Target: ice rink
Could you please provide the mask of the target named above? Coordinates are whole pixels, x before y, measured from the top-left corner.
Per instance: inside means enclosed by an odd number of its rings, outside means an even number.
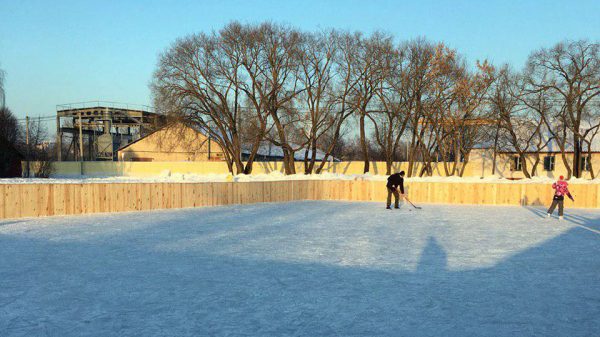
[[[564,221],[544,218],[544,208],[424,205],[421,211],[403,205],[400,210],[387,211],[381,203],[365,203],[306,201],[163,211],[0,221],[0,336],[462,336],[593,336],[600,332],[600,212],[596,210],[568,210]]]

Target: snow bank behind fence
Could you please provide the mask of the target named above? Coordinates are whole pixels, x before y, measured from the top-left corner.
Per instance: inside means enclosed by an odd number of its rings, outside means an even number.
[[[0,184],[68,184],[109,183],[193,183],[216,182],[254,182],[277,181],[318,180],[342,180],[365,181],[387,181],[387,175],[329,173],[313,174],[302,174],[286,175],[280,172],[262,173],[249,175],[213,174],[202,174],[173,172],[169,170],[164,170],[159,174],[152,176],[55,176],[51,178],[0,178]],[[404,178],[407,183],[435,182],[442,183],[464,183],[468,184],[479,183],[525,184],[552,184],[557,178],[545,177],[540,177],[513,179],[499,176],[478,177],[436,176],[430,177],[418,177]],[[571,178],[569,184],[600,184],[600,179],[579,179]]]

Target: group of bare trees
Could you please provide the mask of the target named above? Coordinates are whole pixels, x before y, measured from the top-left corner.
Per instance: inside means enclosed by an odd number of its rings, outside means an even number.
[[[53,144],[48,143],[48,131],[43,122],[38,119],[33,118],[30,122],[26,124],[16,118],[10,109],[6,106],[0,109],[0,147],[4,152],[1,157],[3,162],[0,165],[0,176],[3,176],[3,170],[7,169],[6,164],[13,159],[12,156],[18,156],[18,161],[22,160],[26,163],[24,167],[24,174],[37,177],[46,177],[50,174],[54,151]],[[6,151],[9,147],[17,152]],[[35,162],[33,166],[29,166],[28,162]]]
[[[344,122],[353,114],[353,108],[348,102],[356,85],[351,52],[353,38],[335,32],[307,34],[282,26],[267,24],[256,26],[233,23],[217,33],[191,35],[178,41],[162,55],[153,85],[157,109],[197,127],[210,135],[223,149],[231,171],[237,173],[250,173],[256,156],[263,142],[269,141],[282,149],[285,173],[295,174],[295,152],[305,151],[305,168],[307,172],[320,171],[327,159],[317,163],[316,158],[317,149],[325,149],[325,157],[330,157],[337,141],[343,133]]]
[[[540,159],[540,152],[552,151],[558,154],[563,162],[569,176],[580,177],[584,168],[583,155],[591,156],[600,126],[600,44],[583,41],[568,41],[559,43],[550,49],[545,48],[531,54],[523,72],[515,72],[506,66],[497,71],[494,76],[495,80],[489,95],[489,104],[490,112],[497,122],[496,143],[499,147],[517,154],[520,158],[522,171],[526,177],[535,175]],[[532,167],[528,167],[527,154],[532,154],[534,159]],[[589,159],[586,163],[593,178],[595,173]]]
[[[531,169],[524,158],[530,153],[538,154],[551,144],[557,144],[570,174],[580,176],[580,154],[590,151],[599,126],[600,67],[598,57],[598,43],[583,41],[560,43],[550,49],[541,49],[530,56],[525,70],[516,73],[507,66],[496,68],[484,60],[471,67],[458,52],[442,44],[420,39],[397,43],[391,35],[380,33],[368,35],[336,31],[304,32],[287,26],[270,23],[250,25],[233,22],[217,32],[191,35],[178,40],[161,55],[152,86],[157,109],[206,133],[222,147],[231,173],[249,173],[262,144],[267,141],[282,149],[286,174],[296,174],[295,159],[299,153],[304,160],[304,173],[320,173],[327,161],[340,154],[343,144],[356,144],[354,157],[364,161],[364,172],[370,172],[369,161],[376,157],[386,162],[387,174],[392,171],[393,163],[403,157],[408,163],[408,175],[431,175],[436,167],[446,175],[462,175],[473,149],[484,146],[493,149],[494,159],[499,151],[516,152],[523,160],[522,169],[526,176],[535,175],[537,161]],[[565,154],[574,151],[572,160]]]

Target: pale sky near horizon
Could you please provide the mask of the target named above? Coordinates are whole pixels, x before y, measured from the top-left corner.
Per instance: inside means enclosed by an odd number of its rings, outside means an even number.
[[[203,1],[31,1],[0,0],[0,68],[6,72],[6,99],[8,107],[19,117],[55,115],[56,104],[98,100],[151,105],[149,84],[160,53],[179,37],[202,31],[207,32],[219,29],[232,20],[248,23],[258,23],[267,20],[291,25],[303,30],[334,28],[369,33],[378,29],[393,34],[398,41],[421,37],[443,42],[464,55],[469,63],[486,58],[495,64],[509,63],[516,69],[522,68],[529,54],[540,47],[549,47],[564,39],[600,40],[600,1],[459,1],[385,1],[381,0],[359,1]]]

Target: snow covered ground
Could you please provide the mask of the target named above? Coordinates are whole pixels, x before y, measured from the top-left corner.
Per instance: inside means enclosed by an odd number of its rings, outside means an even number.
[[[43,178],[0,178],[0,184],[30,184],[34,183],[69,184],[94,183],[154,183],[159,182],[182,183],[215,182],[224,182],[229,181],[238,182],[261,181],[304,180],[356,180],[385,181],[388,175],[373,175],[369,174],[351,175],[328,173],[306,175],[302,174],[288,175],[278,172],[274,172],[267,174],[246,175],[214,174],[190,174],[172,173],[168,170],[157,176],[138,177],[128,176],[113,176],[103,177],[99,176],[55,177],[47,179]],[[483,177],[418,177],[406,178],[407,182],[444,182],[467,183],[551,183],[557,180],[556,178],[536,177],[529,179],[512,180],[497,176]],[[569,180],[569,183],[580,184],[600,184],[600,179],[578,179],[574,178]]]
[[[597,336],[600,324],[600,213],[592,210],[569,210],[565,221],[542,218],[543,208],[442,206],[425,205],[421,211],[402,206],[400,210],[386,211],[380,203],[307,201],[162,211],[0,221],[0,336],[366,336]]]

